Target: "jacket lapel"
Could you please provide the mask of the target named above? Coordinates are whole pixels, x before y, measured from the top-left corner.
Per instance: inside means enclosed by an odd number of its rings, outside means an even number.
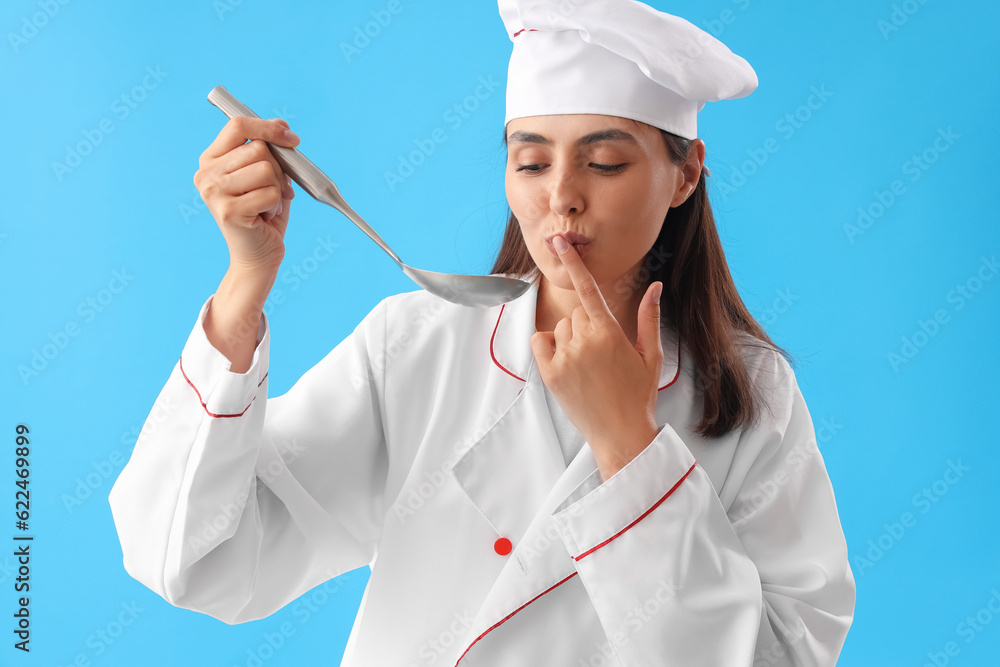
[[[537,289],[534,285],[519,298],[496,309],[496,319],[489,352],[497,368],[524,383],[514,400],[483,436],[473,443],[452,466],[451,471],[469,498],[494,529],[498,538],[507,538],[516,547],[541,504],[566,468],[550,416],[537,372],[528,373],[535,366],[529,340],[535,330],[534,321]]]
[[[493,527],[499,538],[509,538],[513,548],[478,612],[468,635],[467,645],[535,597],[576,572],[575,564],[551,520],[551,513],[580,485],[595,486],[601,482],[590,444],[585,443],[567,467],[545,401],[543,384],[528,341],[535,331],[536,283],[520,297],[499,307],[489,351],[498,370],[525,382],[520,393],[492,427],[455,462],[450,471],[478,510]],[[659,386],[662,390],[673,383],[679,373],[677,337],[668,331],[662,334],[664,357]],[[662,391],[658,400],[658,415],[665,399]]]

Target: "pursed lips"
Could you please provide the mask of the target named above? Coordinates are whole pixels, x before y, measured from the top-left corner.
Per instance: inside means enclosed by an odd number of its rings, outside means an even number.
[[[591,241],[583,242],[571,243],[582,259],[585,256],[591,245]],[[558,257],[558,253],[555,248],[552,242],[552,238],[548,238],[545,242],[548,249],[553,256]]]

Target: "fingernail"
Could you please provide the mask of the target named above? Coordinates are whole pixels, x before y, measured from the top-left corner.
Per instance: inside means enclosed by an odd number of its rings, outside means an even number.
[[[287,141],[291,142],[298,141],[299,139],[298,135],[291,131],[286,129],[284,132],[284,137]]]
[[[654,302],[658,303],[660,299],[662,291],[662,282],[658,281],[653,288],[652,293],[652,297]]]
[[[565,253],[568,249],[569,245],[561,235],[556,235],[553,239],[553,245],[558,253],[561,254]]]

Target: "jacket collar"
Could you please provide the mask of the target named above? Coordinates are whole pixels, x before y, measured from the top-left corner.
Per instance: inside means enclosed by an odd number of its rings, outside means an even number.
[[[543,385],[528,339],[535,332],[536,282],[518,298],[500,307],[488,350],[498,371],[525,382],[520,392],[490,429],[469,447],[449,469],[474,506],[495,530],[497,538],[507,537],[514,545],[477,613],[469,637],[474,640],[485,635],[528,602],[576,573],[575,562],[553,530],[551,515],[573,491],[599,483],[597,463],[587,442],[566,466],[548,410]],[[660,390],[674,384],[679,374],[679,348],[675,334],[661,330],[664,358],[660,376]]]
[[[538,292],[538,273],[537,268],[531,275],[531,287],[515,300],[501,305],[497,313],[496,321],[489,345],[489,352],[496,369],[524,382],[528,375],[528,370],[534,360],[529,341],[532,334],[536,332],[535,320]],[[663,357],[658,388],[662,390],[676,381],[680,368],[680,349],[677,332],[671,328],[661,328],[661,342],[663,350]]]

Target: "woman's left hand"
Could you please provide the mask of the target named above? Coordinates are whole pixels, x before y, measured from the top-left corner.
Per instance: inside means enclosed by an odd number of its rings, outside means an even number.
[[[560,319],[553,332],[535,332],[529,341],[543,381],[554,395],[569,419],[582,433],[591,447],[603,479],[607,480],[649,445],[660,430],[656,420],[655,408],[663,355],[660,333],[659,294],[653,294],[659,281],[649,286],[638,308],[637,343],[633,346],[607,305],[595,280],[572,245],[559,255],[571,278],[582,305],[573,310],[572,317]]]

